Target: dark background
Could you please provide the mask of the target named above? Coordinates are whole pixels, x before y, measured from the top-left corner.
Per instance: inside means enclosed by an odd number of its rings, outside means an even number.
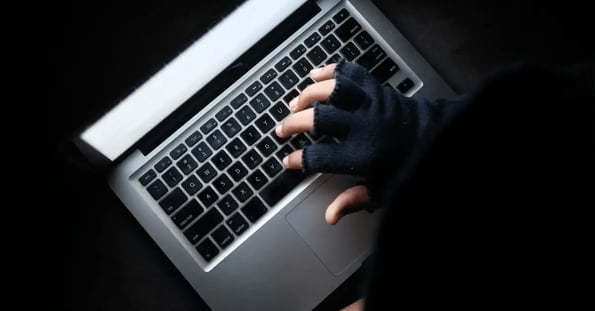
[[[222,16],[239,2],[219,0],[216,5],[198,1],[126,2],[107,1],[73,2],[23,8],[26,14],[16,28],[27,30],[16,38],[26,60],[21,72],[25,83],[36,86],[22,92],[33,100],[24,109],[38,111],[27,142],[35,144],[34,161],[24,164],[35,173],[35,177],[19,176],[36,187],[32,195],[18,195],[19,201],[25,208],[17,211],[16,224],[22,224],[25,219],[35,220],[35,225],[27,225],[27,234],[18,260],[34,271],[34,278],[21,278],[22,287],[37,294],[30,300],[22,300],[26,304],[42,303],[54,309],[65,310],[198,310],[206,308],[198,296],[132,216],[109,190],[101,172],[90,168],[71,145],[70,138],[91,118],[122,98],[203,33],[216,21],[212,16]],[[484,77],[503,66],[517,62],[537,62],[555,65],[593,60],[593,18],[587,8],[566,1],[551,4],[523,1],[448,1],[376,1],[388,17],[459,93],[468,91]],[[325,301],[319,309],[336,309],[354,299],[357,276]]]

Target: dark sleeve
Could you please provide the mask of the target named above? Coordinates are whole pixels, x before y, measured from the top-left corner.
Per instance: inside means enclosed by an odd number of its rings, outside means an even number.
[[[410,175],[394,178],[384,200],[384,218],[379,231],[375,252],[369,260],[366,287],[366,310],[400,309],[404,308],[431,309],[448,307],[468,309],[518,306],[571,308],[584,304],[590,293],[584,285],[585,272],[590,268],[593,259],[590,254],[592,218],[587,215],[594,205],[593,192],[595,130],[593,126],[595,89],[593,63],[561,68],[542,66],[515,66],[489,79],[468,98],[468,103],[436,137],[432,144],[413,161],[409,163]]]

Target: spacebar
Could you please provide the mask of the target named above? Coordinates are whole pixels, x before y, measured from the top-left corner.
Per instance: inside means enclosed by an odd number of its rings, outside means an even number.
[[[284,197],[291,190],[307,177],[307,175],[302,173],[300,170],[285,170],[285,171],[260,192],[262,199],[271,207]]]

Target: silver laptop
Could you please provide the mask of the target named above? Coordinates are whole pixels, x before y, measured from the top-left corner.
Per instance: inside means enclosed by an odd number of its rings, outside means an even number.
[[[310,143],[336,143],[332,138],[315,136],[305,133],[281,140],[274,133],[274,129],[289,113],[287,103],[313,81],[309,77],[310,69],[345,59],[364,65],[380,83],[387,85],[406,96],[451,97],[454,92],[371,2],[364,0],[343,1],[333,0],[308,1],[304,0],[250,0],[245,2],[99,119],[80,133],[76,143],[89,159],[110,165],[109,185],[134,216],[193,287],[213,310],[311,310],[361,266],[362,262],[372,251],[375,229],[381,214],[362,212],[347,216],[336,226],[326,225],[324,218],[325,209],[338,193],[356,183],[353,177],[327,174],[305,175],[298,171],[284,169],[280,161],[284,155]]]

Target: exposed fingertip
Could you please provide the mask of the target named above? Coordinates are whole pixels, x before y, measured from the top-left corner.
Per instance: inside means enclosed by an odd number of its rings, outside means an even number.
[[[289,157],[287,156],[285,156],[282,161],[285,167],[288,167],[289,163]]]
[[[310,76],[311,74],[312,78],[316,80],[314,76],[317,76],[322,70],[322,68],[318,67],[319,68],[315,68],[310,71]]]
[[[281,123],[280,125],[276,127],[275,132],[278,137],[282,137],[282,132],[283,128],[282,130],[283,125]]]
[[[298,101],[298,97],[293,98],[290,102],[289,105],[289,106],[292,111],[296,111],[295,110],[297,106]]]

